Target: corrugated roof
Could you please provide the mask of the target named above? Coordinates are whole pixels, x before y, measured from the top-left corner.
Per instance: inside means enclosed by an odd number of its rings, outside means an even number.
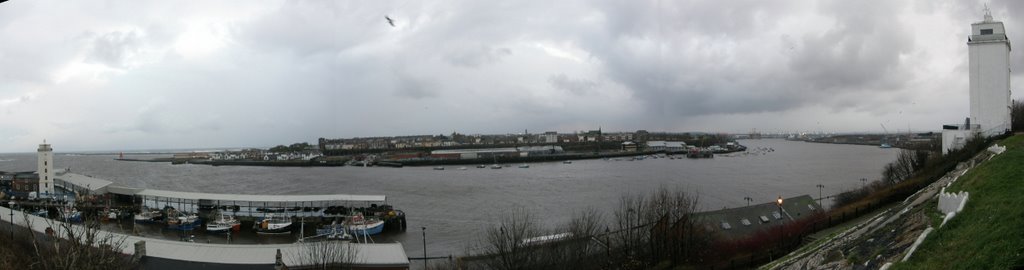
[[[63,173],[65,174],[60,174],[55,177],[56,178],[72,184],[83,188],[87,188],[94,192],[99,191],[112,184],[113,182],[106,180],[84,175],[77,174],[71,173]]]
[[[808,195],[803,195],[784,199],[783,208],[783,213],[779,213],[779,206],[774,202],[753,205],[742,207],[698,213],[699,217],[704,219],[704,222],[711,226],[707,226],[724,234],[729,237],[741,237],[749,235],[765,229],[775,228],[779,225],[781,220],[783,223],[800,219],[819,211],[821,208],[813,198]],[[726,222],[737,224],[742,224],[745,226],[733,226],[729,229],[724,229],[721,225]],[[742,221],[747,219],[747,224]]]

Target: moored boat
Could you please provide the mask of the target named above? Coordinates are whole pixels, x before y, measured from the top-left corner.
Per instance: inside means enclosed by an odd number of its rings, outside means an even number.
[[[101,218],[102,221],[117,220],[120,215],[120,210],[107,208],[108,209],[105,209]]]
[[[75,223],[83,221],[83,217],[81,212],[74,208],[66,208],[62,210],[63,217],[66,221]]]
[[[221,233],[240,230],[240,222],[232,216],[221,213],[218,219],[210,221],[206,226],[206,231],[212,233]]]
[[[364,218],[361,214],[357,214],[351,218],[347,226],[348,231],[357,236],[364,236],[375,235],[379,234],[383,231],[384,225],[384,221],[374,218]]]
[[[187,214],[180,212],[175,211],[169,214],[172,218],[167,219],[167,224],[168,228],[172,229],[181,230],[193,230],[197,227],[201,226],[201,219],[195,214]]]
[[[353,236],[349,233],[344,224],[340,224],[336,222],[333,222],[329,225],[325,225],[318,229],[317,230],[317,235],[321,236],[325,236],[329,240],[352,240]]]
[[[264,234],[279,234],[290,233],[293,224],[290,218],[283,216],[276,215],[272,214],[267,214],[265,217],[254,224],[255,229],[257,233]]]
[[[150,210],[147,208],[143,208],[140,212],[134,215],[134,221],[138,223],[162,223],[164,219],[164,215],[163,212],[156,210]]]

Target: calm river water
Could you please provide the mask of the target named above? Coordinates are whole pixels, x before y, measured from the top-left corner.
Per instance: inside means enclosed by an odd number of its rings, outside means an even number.
[[[427,227],[428,252],[430,256],[462,254],[472,242],[506,210],[523,207],[543,217],[543,223],[552,226],[567,221],[574,211],[593,208],[609,216],[621,195],[647,193],[662,186],[686,188],[699,194],[701,210],[710,210],[747,205],[743,197],[753,197],[755,203],[772,201],[779,196],[818,195],[817,184],[823,184],[825,196],[862,185],[860,178],[877,179],[883,165],[895,159],[898,150],[864,146],[821,144],[768,139],[739,141],[751,149],[764,147],[776,150],[760,155],[717,156],[713,159],[648,159],[640,161],[578,160],[569,165],[559,162],[531,164],[530,168],[507,167],[499,170],[470,168],[458,171],[454,165],[442,171],[427,167],[386,168],[376,167],[275,168],[190,165],[172,165],[168,163],[127,162],[113,160],[114,156],[80,156],[59,154],[59,144],[54,145],[58,153],[54,162],[57,168],[70,167],[73,172],[107,179],[124,186],[198,192],[258,194],[357,194],[388,195],[388,203],[407,212],[409,232],[388,234],[377,240],[403,242],[409,256],[421,256],[422,250],[420,227]],[[33,171],[36,165],[34,154],[0,154],[0,171]]]

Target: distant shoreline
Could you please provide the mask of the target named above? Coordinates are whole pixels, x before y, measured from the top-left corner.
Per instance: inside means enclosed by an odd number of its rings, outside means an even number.
[[[433,159],[411,160],[383,160],[372,162],[366,165],[380,167],[400,167],[409,166],[414,167],[452,165],[479,165],[525,163],[552,162],[591,159],[613,158],[639,156],[658,155],[656,154],[674,155],[683,159],[686,155],[686,151],[669,152],[662,150],[660,151],[618,152],[594,153],[574,153],[558,155],[515,157],[499,157],[495,159],[478,158],[474,159]],[[249,160],[187,160],[177,159],[169,158],[136,159],[128,158],[115,158],[115,160],[133,162],[169,162],[173,164],[192,164],[216,166],[252,166],[275,167],[334,167],[345,166],[348,160]],[[734,150],[714,152],[716,154],[724,154],[745,151],[746,147]]]

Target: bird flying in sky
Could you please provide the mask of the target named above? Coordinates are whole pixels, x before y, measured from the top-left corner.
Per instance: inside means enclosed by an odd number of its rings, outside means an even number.
[[[393,19],[387,16],[385,16],[385,18],[389,24],[393,27],[395,27],[395,23],[394,23]]]

